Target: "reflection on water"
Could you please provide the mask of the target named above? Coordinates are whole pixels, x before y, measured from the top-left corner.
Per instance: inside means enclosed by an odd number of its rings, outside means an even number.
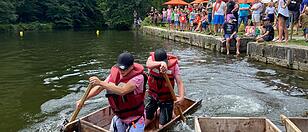
[[[21,40],[14,35],[7,34],[0,38],[0,96],[1,100],[0,105],[0,117],[7,122],[0,122],[0,131],[8,130],[13,131],[55,131],[61,126],[65,118],[69,118],[75,107],[75,101],[79,99],[83,94],[88,83],[87,78],[94,75],[103,79],[108,75],[110,67],[116,62],[116,58],[118,54],[124,51],[128,51],[134,54],[137,62],[144,64],[150,52],[159,47],[163,47],[179,57],[182,77],[186,88],[186,96],[195,99],[203,99],[202,106],[192,116],[265,116],[273,120],[275,124],[279,124],[279,114],[283,113],[287,115],[296,116],[300,116],[304,111],[308,111],[307,91],[308,87],[308,73],[291,70],[255,62],[250,62],[243,56],[239,58],[232,56],[227,56],[178,43],[150,36],[145,36],[132,32],[105,31],[100,37],[96,37],[95,32],[83,31],[76,32],[68,31],[59,31],[57,32],[29,33]],[[104,96],[104,92],[98,96],[86,102],[85,106],[80,113],[80,117],[107,105],[107,100]],[[179,123],[173,129],[176,131],[182,130],[191,131],[193,128],[191,123],[183,124]]]

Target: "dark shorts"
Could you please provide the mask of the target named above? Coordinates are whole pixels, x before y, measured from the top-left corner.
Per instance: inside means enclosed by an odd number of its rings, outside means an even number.
[[[278,17],[283,17],[285,19],[283,20],[288,20],[288,17],[285,16],[281,14],[279,14]]]
[[[148,97],[149,101],[146,106],[145,111],[146,109],[146,119],[152,120],[153,119],[156,112],[159,106],[160,109],[159,122],[162,126],[170,121],[171,121],[173,112],[173,101],[162,102],[156,101],[153,97],[149,96]]]
[[[271,23],[273,23],[275,18],[274,14],[268,14],[268,16],[270,20]]]
[[[263,37],[262,37],[264,41],[271,41],[275,38],[274,37],[267,35]]]
[[[299,10],[297,11],[290,11],[290,13],[291,19],[293,16],[293,22],[296,23],[298,22],[300,14]],[[292,13],[292,17],[291,15]]]
[[[224,34],[224,38],[227,39],[231,37],[231,34]],[[234,39],[238,38],[237,34],[233,35],[233,38],[230,39]]]
[[[308,28],[304,28],[304,33],[305,35],[308,34]]]
[[[212,21],[212,13],[208,13],[208,22],[211,23]]]

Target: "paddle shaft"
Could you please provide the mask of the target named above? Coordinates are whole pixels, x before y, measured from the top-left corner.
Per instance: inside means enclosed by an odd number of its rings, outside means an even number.
[[[169,79],[169,78],[166,73],[163,73],[163,76],[167,83],[169,90],[171,93],[173,100],[176,101],[177,100],[176,96],[174,92],[174,90]],[[181,118],[184,122],[186,121],[181,109],[181,108],[174,105],[174,108],[175,106],[178,110]]]
[[[80,107],[77,107],[69,121],[70,122],[74,121],[79,113],[81,109],[81,105],[82,107],[84,105],[84,101],[85,102],[87,97],[91,90],[92,86],[93,85],[89,84],[86,90],[86,91],[82,97],[79,106],[80,104]]]

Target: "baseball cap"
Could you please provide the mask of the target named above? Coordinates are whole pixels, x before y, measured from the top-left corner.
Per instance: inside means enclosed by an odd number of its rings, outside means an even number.
[[[167,55],[166,51],[162,48],[158,49],[156,49],[154,53],[155,61],[165,61],[167,64]]]
[[[118,69],[124,70],[128,69],[132,64],[133,66],[134,61],[134,57],[129,53],[127,52],[123,52],[125,53],[122,53],[118,56],[117,63],[116,65],[120,68]]]
[[[265,17],[261,20],[265,21],[269,21],[271,19],[269,17]]]

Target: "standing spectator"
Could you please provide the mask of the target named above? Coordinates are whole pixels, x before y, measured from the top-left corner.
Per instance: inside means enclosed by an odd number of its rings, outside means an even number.
[[[162,22],[163,24],[167,23],[167,10],[166,12],[165,8],[163,8],[162,15]]]
[[[148,15],[149,17],[150,15],[151,20],[151,24],[155,23],[154,22],[154,7],[151,7],[151,9]]]
[[[180,24],[179,20],[180,14],[180,10],[179,9],[181,8],[177,8],[174,12],[174,21],[175,29],[177,30],[181,29],[179,28]]]
[[[194,31],[197,32],[199,29],[200,33],[202,31],[202,27],[200,26],[202,26],[201,21],[201,16],[200,15],[202,14],[198,13],[197,12],[196,17],[194,21],[194,27],[196,27]]]
[[[212,15],[213,5],[215,1],[216,0],[209,0],[209,2],[207,4],[206,8],[208,15],[208,21],[209,25],[208,27],[209,31],[209,34],[212,34],[211,26],[212,24]]]
[[[229,21],[224,23],[223,27],[224,31],[224,38],[226,39],[226,43],[227,55],[229,55],[230,44],[232,39],[235,39],[237,43],[236,44],[236,51],[237,49],[236,54],[239,55],[240,53],[240,39],[237,34],[237,21],[235,17],[233,16],[231,17],[230,17]]]
[[[288,33],[286,21],[289,17],[289,11],[287,6],[287,2],[286,4],[285,0],[278,0],[278,35],[279,33],[278,38],[278,39],[279,40],[275,41],[281,43],[283,40],[283,34],[286,42],[287,43],[288,41]]]
[[[172,23],[171,19],[172,9],[170,5],[169,4],[167,11],[167,19],[169,26],[169,31],[172,27]]]
[[[301,15],[299,21],[299,25],[302,26],[303,30],[304,28],[305,41],[308,42],[308,7],[305,7],[304,13],[302,14]]]
[[[195,25],[193,25],[194,23],[194,22],[196,15],[196,14],[194,10],[190,12],[189,17],[190,31],[193,31],[194,30],[193,26]]]
[[[243,22],[245,27],[247,26],[249,11],[250,6],[247,2],[247,0],[244,0],[244,3],[241,3],[239,6],[239,17],[238,21],[239,19],[238,25],[239,25]]]
[[[255,0],[255,2],[252,6],[251,8],[252,12],[252,21],[255,27],[258,26],[260,26],[261,13],[263,9],[261,8],[263,8],[263,4],[258,0]]]
[[[180,21],[180,30],[183,31],[185,30],[187,21],[185,10],[183,10],[182,12],[181,10]]]
[[[293,26],[291,27],[292,29],[295,25],[296,29],[296,34],[298,34],[298,21],[300,13],[300,5],[302,2],[302,0],[290,0],[290,3],[288,4],[288,8],[290,12],[291,17],[289,18],[291,18],[291,22],[294,22],[290,24]]]
[[[270,41],[272,41],[274,38],[274,29],[271,22],[270,23],[270,19],[269,17],[265,17],[263,20],[262,35],[258,37],[257,36],[257,40],[256,38],[257,42]]]
[[[230,17],[234,16],[235,18],[234,14],[237,9],[236,6],[237,4],[233,1],[235,0],[229,0],[229,2],[227,2],[226,18],[226,21],[229,21]]]
[[[270,2],[268,6],[266,8],[265,13],[268,18],[269,18],[271,23],[273,24],[275,17],[275,7],[273,6],[273,2]]]
[[[214,27],[214,35],[216,36],[218,32],[218,29],[220,29],[222,24],[223,24],[225,20],[224,19],[226,10],[226,6],[225,2],[224,2],[221,0],[216,0],[216,1],[213,5],[213,13],[212,15]]]
[[[202,29],[202,31],[206,31],[209,24],[208,25],[208,21],[207,12],[204,10],[206,9],[202,9],[205,11],[203,11],[201,17],[202,15],[201,19]]]

